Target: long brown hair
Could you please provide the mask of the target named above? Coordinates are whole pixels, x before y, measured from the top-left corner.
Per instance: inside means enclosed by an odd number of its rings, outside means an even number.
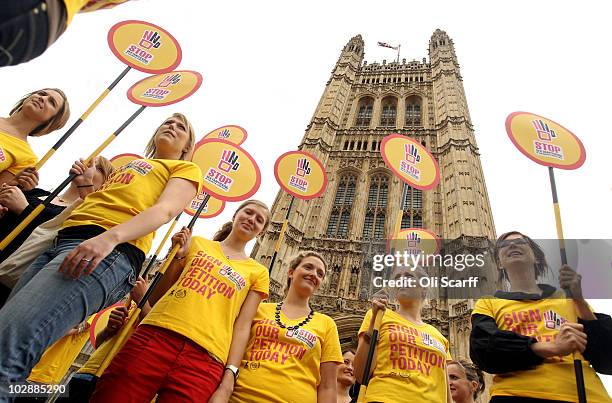
[[[233,227],[233,220],[237,213],[249,205],[255,205],[264,209],[266,213],[264,226],[261,232],[265,232],[268,227],[271,220],[271,213],[268,207],[265,203],[255,199],[249,199],[244,202],[237,208],[232,217],[232,221],[229,221],[223,224],[221,228],[216,232],[212,240],[221,242],[227,238],[231,232]]]
[[[494,257],[499,270],[499,282],[509,281],[508,275],[503,267],[501,267],[499,255],[500,247],[501,242],[511,235],[519,235],[528,242],[528,244],[533,252],[536,260],[534,266],[535,278],[541,277],[547,272],[549,268],[544,252],[538,244],[534,242],[531,238],[517,231],[510,231],[501,235],[497,240],[494,249]]]
[[[58,110],[48,121],[41,124],[28,133],[29,136],[42,136],[62,128],[67,122],[70,116],[70,110],[68,100],[66,94],[61,90],[57,88],[44,88],[24,95],[15,105],[10,111],[9,116],[13,115],[21,110],[26,100],[33,95],[41,91],[54,91],[60,94],[63,101]]]
[[[189,136],[189,149],[181,154],[180,160],[190,160],[194,148],[195,142],[195,131],[192,125],[185,115],[178,113],[173,113],[169,118],[165,119],[163,123],[156,129],[145,148],[145,158],[153,158],[156,152],[155,139],[157,133],[160,128],[165,124],[167,120],[173,117],[178,119],[186,126],[186,130]]]

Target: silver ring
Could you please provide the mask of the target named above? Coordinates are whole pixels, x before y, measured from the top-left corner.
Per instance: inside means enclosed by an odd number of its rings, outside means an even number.
[[[83,260],[81,261],[91,262],[91,259],[82,258],[81,260]]]

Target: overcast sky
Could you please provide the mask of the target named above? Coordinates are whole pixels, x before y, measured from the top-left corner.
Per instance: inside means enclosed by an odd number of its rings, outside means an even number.
[[[612,139],[608,124],[612,82],[607,71],[612,62],[609,47],[610,8],[607,2],[532,1],[492,2],[479,1],[417,2],[314,1],[304,2],[204,2],[197,0],[137,0],[114,9],[77,16],[65,35],[40,58],[24,65],[0,69],[3,84],[0,111],[4,117],[21,94],[43,87],[60,87],[69,95],[73,122],[124,67],[111,53],[106,43],[107,30],[116,22],[127,19],[143,19],[164,27],[181,42],[184,57],[180,68],[200,71],[205,79],[199,93],[182,103],[164,108],[149,108],[102,154],[108,157],[125,152],[141,153],[152,132],[167,115],[179,110],[187,115],[200,135],[224,124],[237,124],[248,130],[249,138],[243,146],[257,158],[263,175],[262,185],[255,197],[271,204],[278,189],[272,172],[275,158],[299,145],[343,45],[354,35],[361,34],[365,42],[365,61],[394,60],[396,51],[375,46],[377,41],[401,45],[401,58],[420,60],[427,56],[428,40],[436,28],[444,29],[454,41],[483,166],[497,233],[518,229],[535,238],[554,238],[556,234],[547,169],[534,163],[518,152],[507,138],[503,122],[509,113],[519,110],[537,113],[560,123],[580,137],[587,151],[586,163],[577,171],[556,171],[565,237],[612,239],[612,157]],[[50,189],[61,182],[75,157],[84,157],[138,108],[124,96],[128,87],[146,74],[133,70],[41,171],[41,187]],[[228,211],[215,219],[198,223],[194,233],[209,236],[231,216],[236,204],[229,204]],[[58,139],[60,132],[30,142],[40,157]],[[592,301],[596,308],[612,311],[606,301]]]

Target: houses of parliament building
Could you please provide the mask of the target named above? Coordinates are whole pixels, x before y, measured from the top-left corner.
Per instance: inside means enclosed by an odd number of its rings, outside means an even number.
[[[281,300],[285,286],[289,259],[301,251],[310,250],[321,253],[329,263],[327,275],[313,302],[313,308],[332,316],[337,323],[343,348],[355,345],[357,331],[370,304],[369,300],[374,290],[372,284],[372,256],[385,250],[386,241],[401,222],[401,228],[424,228],[444,239],[443,254],[474,253],[491,251],[495,230],[478,148],[453,42],[444,31],[436,30],[429,41],[429,57],[421,60],[368,63],[364,60],[364,41],[360,35],[351,38],[342,50],[304,135],[299,148],[316,156],[326,169],[329,182],[322,196],[308,201],[295,199],[284,237],[271,274],[271,301]],[[434,155],[440,167],[440,182],[433,190],[421,191],[404,184],[385,165],[380,153],[381,140],[394,132],[416,139]],[[474,303],[472,299],[451,299],[441,294],[427,299],[423,313],[424,320],[438,328],[449,340],[453,357],[469,357],[470,313]],[[272,207],[273,219],[267,232],[253,249],[252,256],[266,266],[270,263],[292,196],[280,190]],[[484,287],[494,287],[498,275],[490,269],[491,273],[479,273]]]

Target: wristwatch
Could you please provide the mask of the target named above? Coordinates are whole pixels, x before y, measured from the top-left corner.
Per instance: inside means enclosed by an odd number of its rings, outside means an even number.
[[[233,365],[228,364],[227,366],[226,364],[225,370],[227,370],[231,371],[234,377],[234,381],[236,382],[237,378],[238,380],[239,372],[239,368]]]

